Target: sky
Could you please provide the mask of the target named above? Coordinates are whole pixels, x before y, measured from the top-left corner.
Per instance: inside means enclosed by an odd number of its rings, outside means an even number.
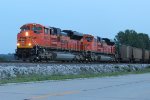
[[[18,35],[21,26],[27,23],[38,23],[47,26],[51,26],[58,27],[62,29],[69,29],[77,31],[82,33],[91,34],[95,36],[106,37],[112,39],[114,39],[115,35],[120,31],[123,31],[127,29],[133,29],[137,31],[138,32],[142,32],[150,35],[150,0],[0,0],[0,54],[14,53],[16,48],[17,33]]]

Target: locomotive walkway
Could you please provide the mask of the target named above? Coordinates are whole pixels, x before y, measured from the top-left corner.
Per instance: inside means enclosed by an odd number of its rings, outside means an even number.
[[[0,96],[2,100],[150,100],[150,74],[140,74],[136,75],[129,75],[114,77],[97,78],[89,79],[79,79],[63,81],[48,81],[31,83],[13,84],[9,84],[0,86]]]

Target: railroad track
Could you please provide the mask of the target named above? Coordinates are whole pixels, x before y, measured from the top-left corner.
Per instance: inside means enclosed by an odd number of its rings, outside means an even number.
[[[31,62],[25,61],[27,62],[21,61],[1,61],[0,64],[9,63],[7,64],[12,63],[18,64],[16,63],[21,64],[21,63],[24,64],[149,64],[147,63],[132,63],[118,62],[120,63],[114,62],[66,62],[56,61],[42,62]]]

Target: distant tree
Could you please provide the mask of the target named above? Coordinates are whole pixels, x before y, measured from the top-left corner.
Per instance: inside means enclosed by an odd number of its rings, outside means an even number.
[[[141,33],[137,33],[136,31],[132,30],[125,30],[124,32],[122,31],[119,32],[115,37],[116,42],[120,44],[130,45],[131,46],[139,48],[148,49],[150,50],[150,39],[148,35],[149,34]]]
[[[1,57],[0,58],[0,62],[5,61],[6,61],[6,59]]]
[[[14,56],[15,55],[10,53],[8,54],[0,54],[0,61],[8,61],[15,60]]]

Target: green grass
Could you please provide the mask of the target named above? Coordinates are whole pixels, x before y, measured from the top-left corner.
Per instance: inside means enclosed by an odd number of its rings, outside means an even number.
[[[0,84],[13,83],[28,82],[42,81],[47,80],[60,80],[71,79],[82,78],[86,78],[101,77],[105,77],[116,76],[120,75],[133,74],[139,74],[146,73],[150,73],[150,67],[143,70],[133,71],[128,70],[130,71],[127,72],[115,72],[107,73],[91,74],[86,74],[70,75],[51,75],[47,76],[41,75],[36,75],[24,76],[20,76],[15,78],[11,78],[5,79],[0,80]]]

